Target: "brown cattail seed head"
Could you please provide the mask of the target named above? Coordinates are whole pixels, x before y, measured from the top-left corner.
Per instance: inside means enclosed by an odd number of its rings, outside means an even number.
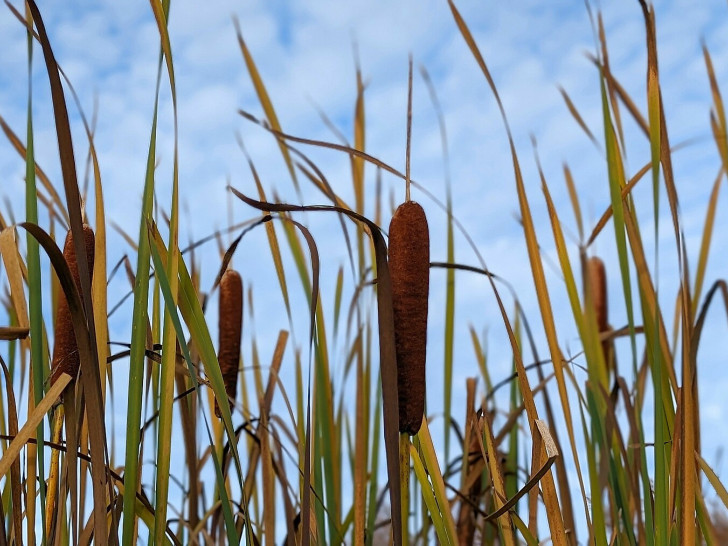
[[[398,206],[391,221],[389,231],[389,266],[391,278],[396,352],[398,373],[399,431],[413,435],[418,432],[423,417],[426,393],[425,375],[427,321],[429,285],[429,230],[424,210],[417,202],[408,201]]]
[[[76,339],[66,294],[62,291],[59,295],[55,326],[54,343],[51,378],[52,384],[62,373],[66,373],[75,378],[78,372],[80,361]],[[69,229],[64,245],[63,254],[77,288],[80,293],[80,278],[72,234]],[[94,261],[95,239],[93,229],[84,223],[83,231],[89,275],[92,274]]]
[[[602,334],[611,330],[608,319],[607,280],[605,266],[602,260],[597,257],[590,257],[587,262],[587,272],[592,299],[599,333]],[[608,370],[613,367],[612,356],[613,350],[611,341],[606,339],[601,342],[604,359]]]
[[[236,398],[238,371],[241,343],[243,304],[243,289],[241,276],[238,272],[228,269],[223,275],[220,281],[219,326],[219,348],[218,359],[226,391],[230,401],[230,408],[234,407],[232,401]],[[221,414],[217,399],[215,405],[215,414],[219,418]]]
[[[587,271],[589,282],[598,328],[600,332],[605,331],[608,327],[608,314],[606,273],[603,261],[599,258],[595,256],[588,259],[587,264]]]

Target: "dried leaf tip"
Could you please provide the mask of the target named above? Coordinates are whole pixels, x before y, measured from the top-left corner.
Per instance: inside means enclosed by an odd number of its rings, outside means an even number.
[[[426,393],[426,348],[429,282],[429,229],[423,208],[415,201],[407,201],[398,207],[391,221],[389,231],[389,265],[392,287],[392,297],[398,374],[399,432],[415,435],[419,430],[424,412]]]
[[[231,410],[236,396],[241,343],[243,306],[243,292],[242,279],[239,273],[229,268],[220,279],[219,326],[219,346],[218,359]],[[215,413],[218,418],[222,416],[217,399],[215,405]]]

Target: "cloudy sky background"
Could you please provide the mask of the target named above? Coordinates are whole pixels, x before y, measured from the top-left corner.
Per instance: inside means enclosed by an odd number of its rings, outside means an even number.
[[[366,151],[399,169],[404,170],[408,54],[429,71],[441,102],[448,131],[454,213],[475,241],[489,268],[514,285],[538,340],[543,337],[518,211],[513,172],[505,132],[494,98],[457,29],[445,1],[298,2],[216,1],[204,3],[183,0],[172,3],[170,31],[177,80],[181,202],[184,207],[182,242],[203,236],[227,224],[229,211],[237,222],[257,215],[237,200],[229,207],[226,183],[254,195],[255,187],[235,137],[239,134],[256,164],[269,197],[275,192],[283,202],[299,202],[273,138],[235,113],[241,108],[263,116],[236,42],[233,16],[237,19],[286,132],[313,139],[335,140],[316,110],[320,108],[352,142],[357,54],[366,84]],[[600,142],[603,134],[598,75],[585,54],[594,52],[594,39],[585,4],[571,0],[509,2],[457,2],[491,69],[511,125],[544,255],[562,348],[570,354],[580,349],[561,277],[547,262],[557,263],[530,139],[536,137],[540,159],[572,250],[576,251],[576,227],[563,180],[563,162],[572,169],[588,232],[609,204],[604,156],[573,121],[557,89],[563,86]],[[95,141],[102,172],[108,218],[136,238],[152,114],[159,45],[156,25],[147,2],[74,1],[65,3],[39,2],[58,61],[70,78],[88,116],[99,101]],[[720,0],[656,1],[660,74],[671,142],[695,141],[673,157],[689,260],[694,271],[709,195],[720,165],[709,126],[710,90],[701,51],[701,40],[710,48],[719,84],[728,88],[728,6]],[[478,374],[467,328],[488,329],[489,363],[494,382],[508,375],[512,363],[506,335],[490,288],[482,278],[458,273],[454,389],[464,393],[464,378]],[[724,479],[728,476],[718,454],[726,434],[725,314],[716,307],[710,315],[698,361],[704,455]],[[245,238],[234,263],[255,290],[256,322],[246,327],[246,341],[256,335],[263,362],[269,361],[279,328],[289,328],[262,229]],[[642,13],[636,0],[617,0],[602,6],[612,69],[644,113],[646,52]],[[24,140],[27,85],[26,32],[7,9],[0,9],[0,114]],[[445,199],[444,164],[437,119],[421,76],[414,74],[412,177],[441,199]],[[33,68],[35,141],[38,161],[60,190],[61,180],[45,69],[37,47]],[[315,236],[320,250],[326,313],[332,314],[332,283],[339,266],[348,262],[335,216],[299,215]],[[445,288],[445,272],[433,270],[431,280],[429,407],[435,413],[441,410],[440,376]],[[677,264],[667,202],[662,192],[659,286],[669,321],[677,288]],[[163,84],[158,151],[157,194],[162,204],[170,201],[172,153],[172,114],[169,93]],[[6,141],[0,141],[1,195],[11,203],[18,222],[23,217],[24,163]],[[610,223],[592,249],[606,261],[610,280],[610,320],[614,326],[627,323],[613,244],[613,229]],[[343,199],[354,202],[348,158],[335,152],[306,148]],[[705,287],[726,274],[726,199],[722,188]],[[415,189],[412,197],[424,205],[430,222],[433,261],[445,261],[445,214]],[[634,174],[649,158],[647,143],[623,110],[627,139],[627,172]],[[649,257],[653,254],[651,190],[648,179],[635,192]],[[130,303],[111,318],[112,340],[129,340]],[[220,261],[213,243],[204,250],[203,286],[210,287]],[[80,174],[88,147],[75,108],[70,106]],[[109,230],[108,262],[112,266],[129,248],[119,235]],[[396,203],[404,199],[403,182],[384,176],[385,211],[392,193]],[[456,234],[456,261],[477,266],[476,258],[461,235]],[[366,167],[366,215],[374,215],[375,169]],[[288,268],[294,308],[305,309],[305,299],[293,269]],[[326,203],[325,198],[301,178],[305,204]],[[125,294],[128,284],[120,277],[111,283],[110,305]],[[294,324],[297,342],[305,347],[305,312]],[[117,430],[123,435],[124,401],[116,399]],[[344,343],[338,341],[335,369],[340,378]],[[629,369],[628,341],[620,349],[623,370]],[[460,420],[465,408],[455,404],[454,415]],[[213,300],[210,315],[212,332],[216,332]],[[347,290],[353,289],[353,275],[347,270]],[[292,366],[290,347],[283,367]],[[121,361],[117,381],[127,369]]]

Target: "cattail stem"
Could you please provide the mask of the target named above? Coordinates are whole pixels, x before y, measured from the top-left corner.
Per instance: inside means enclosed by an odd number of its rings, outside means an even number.
[[[408,433],[400,433],[399,438],[400,470],[401,506],[401,512],[403,516],[403,522],[408,521],[409,505],[410,459],[410,438]],[[402,530],[402,546],[408,546],[409,538],[407,525],[404,523]]]
[[[45,517],[46,537],[50,538],[55,525],[56,508],[58,493],[58,486],[60,470],[60,450],[53,448],[51,452],[51,467],[50,465],[46,502],[46,513]],[[55,410],[53,418],[53,426],[51,438],[51,442],[55,444],[60,444],[61,438],[62,428],[64,420],[64,406],[60,403]]]
[[[408,92],[407,123],[406,159],[405,171],[406,185],[406,192],[405,201],[410,202],[410,188],[411,184],[410,169],[411,143],[412,113],[412,81],[413,63],[412,56],[410,53],[409,58]]]

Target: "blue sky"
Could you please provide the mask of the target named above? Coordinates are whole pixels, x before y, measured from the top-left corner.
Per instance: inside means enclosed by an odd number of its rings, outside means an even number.
[[[457,30],[445,1],[297,2],[221,1],[201,2],[173,1],[170,29],[178,89],[181,202],[195,213],[185,216],[183,239],[203,236],[228,223],[227,182],[250,194],[255,190],[235,135],[241,135],[269,194],[291,203],[298,200],[273,139],[237,115],[238,108],[262,114],[236,42],[232,17],[236,16],[286,132],[311,138],[334,140],[315,109],[319,106],[350,141],[355,96],[355,49],[366,81],[367,152],[403,170],[408,53],[431,74],[447,122],[455,214],[472,236],[490,268],[513,283],[539,340],[543,339],[518,213],[514,179],[504,128],[491,92]],[[592,145],[568,113],[557,87],[563,86],[600,142],[602,137],[598,75],[585,54],[594,52],[594,41],[585,3],[568,0],[511,2],[456,2],[488,62],[510,121],[545,258],[557,263],[530,140],[534,135],[546,178],[567,231],[577,233],[561,172],[564,161],[572,169],[587,226],[592,225],[610,202],[602,151]],[[147,2],[71,1],[63,3],[39,2],[56,55],[72,81],[89,116],[98,100],[96,139],[109,218],[131,234],[137,233],[156,77],[158,39],[153,16]],[[696,142],[673,156],[689,259],[694,269],[708,198],[719,164],[709,125],[710,91],[700,47],[703,40],[711,52],[719,83],[728,90],[728,5],[718,0],[655,2],[662,90],[672,144],[695,138]],[[511,363],[504,330],[489,286],[481,279],[462,274],[457,281],[456,389],[476,371],[467,326],[488,330],[489,360],[494,381],[508,375]],[[644,112],[646,59],[642,15],[636,0],[615,0],[602,6],[613,71]],[[714,463],[725,429],[727,375],[724,369],[724,315],[713,310],[698,361],[705,458]],[[272,348],[278,329],[289,327],[273,277],[263,231],[248,236],[235,261],[255,291],[257,320],[254,328],[260,347]],[[27,85],[25,32],[7,9],[0,9],[0,114],[19,135],[24,134]],[[412,176],[443,200],[446,193],[438,125],[422,79],[416,75],[414,84]],[[45,70],[36,47],[33,74],[37,160],[60,189],[61,185]],[[346,257],[336,221],[327,215],[301,215],[317,239],[324,262],[322,273],[330,314],[331,282]],[[677,282],[677,269],[667,203],[662,194],[659,281],[664,307],[672,311]],[[169,202],[172,155],[172,114],[168,91],[162,94],[156,192],[162,202]],[[563,351],[579,349],[561,277],[547,263],[547,274]],[[0,173],[17,218],[22,216],[23,163],[7,142],[0,141]],[[610,225],[593,249],[608,263],[612,325],[626,324]],[[343,199],[353,202],[348,158],[333,152],[307,149]],[[436,365],[440,362],[445,275],[432,271],[429,353]],[[726,197],[721,194],[706,285],[727,271]],[[631,121],[626,121],[628,173],[635,173],[648,159],[647,143]],[[433,234],[444,234],[446,216],[416,190],[412,196],[425,206]],[[652,226],[650,187],[636,189],[642,226]],[[70,107],[80,173],[87,148],[75,108]],[[112,321],[112,339],[128,338],[129,304]],[[130,250],[117,234],[109,232],[109,264]],[[384,177],[384,193],[398,202],[405,198],[402,182]],[[456,261],[478,265],[462,236],[456,236]],[[216,249],[206,249],[211,265],[203,264],[204,285],[209,287],[216,272]],[[367,215],[373,215],[375,170],[367,167]],[[432,260],[445,260],[444,237],[432,237]],[[237,201],[230,208],[236,222],[256,215]],[[325,202],[317,191],[303,184],[305,203]],[[295,306],[305,302],[291,268]],[[430,389],[428,402],[435,412],[440,406],[440,392]],[[308,325],[296,323],[297,342],[302,345]],[[125,280],[112,282],[112,292],[124,294]]]

